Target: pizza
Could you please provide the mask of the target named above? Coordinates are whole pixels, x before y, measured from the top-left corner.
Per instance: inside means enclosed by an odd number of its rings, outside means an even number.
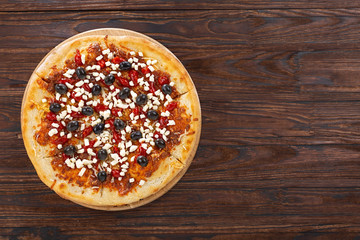
[[[36,68],[30,79],[24,94],[21,115],[22,135],[28,155],[40,179],[60,196],[81,205],[91,208],[105,210],[120,210],[135,207],[152,200],[161,195],[179,180],[188,167],[195,154],[199,140],[201,127],[201,118],[200,105],[196,90],[190,76],[177,58],[163,46],[140,37],[124,36],[93,35],[78,38],[61,44],[51,51]]]

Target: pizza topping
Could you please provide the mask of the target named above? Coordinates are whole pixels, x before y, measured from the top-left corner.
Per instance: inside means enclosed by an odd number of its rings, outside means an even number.
[[[70,145],[64,148],[64,153],[69,156],[73,156],[75,154],[76,150],[76,148],[72,145]]]
[[[162,149],[165,148],[166,144],[165,146],[165,141],[161,138],[159,138],[155,140],[155,144],[158,148]]]
[[[148,160],[145,156],[141,155],[139,156],[138,156],[136,160],[139,165],[143,167],[146,167],[148,164]]]
[[[72,78],[72,76],[75,72],[75,70],[73,69],[69,69],[66,71],[67,72],[62,75],[68,78]]]
[[[124,129],[126,125],[123,120],[119,119],[115,119],[113,123],[113,127],[114,126],[116,130],[120,130]]]
[[[97,96],[101,94],[101,89],[102,89],[100,85],[96,84],[95,83],[91,89],[92,94],[95,96]]]
[[[48,133],[48,134],[50,137],[58,133],[58,130],[54,128],[55,129],[51,129]]]
[[[172,93],[172,89],[170,85],[166,84],[162,85],[161,89],[164,94],[166,94],[170,95]]]
[[[57,84],[55,84],[55,91],[60,94],[64,94],[66,93],[68,89],[66,85],[61,83]]]
[[[131,67],[131,63],[127,61],[124,61],[120,63],[119,66],[120,70],[129,70]]]
[[[131,139],[135,141],[140,139],[141,137],[142,139],[142,135],[141,131],[133,131],[131,134]]]
[[[93,108],[92,108],[89,106],[84,106],[81,111],[82,113],[83,114],[87,116],[91,116],[94,112]]]
[[[108,85],[112,85],[114,83],[115,79],[114,75],[112,74],[110,74],[106,76],[104,80],[105,84]]]
[[[75,61],[76,64],[79,65],[83,65],[85,61],[82,61],[82,57],[79,50],[76,50]]]
[[[147,103],[148,99],[147,95],[145,94],[141,94],[137,96],[136,99],[136,104],[139,105],[145,105]]]
[[[166,109],[167,111],[171,111],[175,109],[177,106],[177,102],[173,101],[174,102],[170,102],[170,103],[166,105]]]
[[[56,113],[60,111],[61,109],[61,105],[59,103],[55,102],[53,103],[51,103],[50,108],[49,108],[51,112]]]
[[[79,122],[74,120],[75,121],[70,121],[67,125],[66,127],[69,132],[71,132],[76,131],[79,127]]]
[[[93,130],[95,134],[100,134],[104,131],[105,125],[103,123],[100,123],[96,124],[94,127],[93,125]],[[100,118],[99,120],[101,121]]]
[[[147,117],[152,120],[157,120],[159,117],[159,115],[157,111],[153,110],[149,110],[147,114]]]
[[[77,75],[79,79],[85,79],[86,75],[86,72],[84,68],[80,67],[76,68],[76,75]]]
[[[169,78],[166,76],[162,76],[158,78],[158,82],[160,85],[169,84],[170,82]]]
[[[108,154],[106,149],[101,149],[97,152],[97,156],[99,160],[105,160],[107,158]]]
[[[102,171],[98,172],[97,176],[99,181],[102,182],[104,182],[105,181],[107,177],[107,173],[105,171]]]
[[[129,97],[130,91],[131,90],[127,87],[124,87],[124,88],[120,90],[119,95],[118,95],[120,99],[124,100]]]
[[[169,120],[167,126],[170,126],[175,125],[175,121],[173,120]]]

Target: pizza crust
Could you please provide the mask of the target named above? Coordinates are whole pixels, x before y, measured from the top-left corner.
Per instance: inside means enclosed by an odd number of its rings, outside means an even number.
[[[45,160],[49,155],[50,150],[49,147],[40,146],[37,142],[34,137],[35,133],[38,129],[38,126],[41,121],[41,117],[45,109],[42,108],[41,100],[45,97],[52,97],[49,93],[39,87],[44,82],[35,74],[33,74],[30,79],[25,92],[22,104],[21,117],[21,125],[24,143],[29,157],[37,171],[44,170],[44,174],[39,174],[39,176],[44,182],[54,177],[54,174],[45,174],[45,172],[50,171],[49,166],[45,164]]]
[[[181,136],[180,143],[176,146],[174,148],[171,153],[173,157],[174,157],[185,165],[190,165],[191,162],[195,155],[199,141],[201,133],[201,111],[198,97],[197,93],[194,89],[182,95],[176,99],[178,101],[185,107],[186,111],[185,113],[190,116],[190,128],[186,132],[186,133]]]
[[[58,46],[49,54],[43,60],[30,78],[23,100],[21,121],[23,138],[27,152],[40,178],[43,182],[60,196],[81,205],[95,209],[106,210],[121,210],[142,205],[157,198],[163,194],[177,182],[185,172],[194,156],[199,139],[201,122],[200,109],[199,101],[194,86],[188,73],[178,59],[165,49],[147,40],[135,37],[115,37],[109,36],[107,41],[119,45],[124,46],[135,51],[142,51],[144,55],[158,60],[160,70],[167,72],[171,75],[171,81],[174,81],[178,91],[182,94],[179,98],[180,102],[186,106],[187,112],[193,119],[199,119],[196,121],[192,121],[190,130],[194,130],[194,134],[185,134],[181,141],[184,145],[187,151],[182,148],[182,144],[176,147],[172,155],[164,160],[159,167],[145,183],[143,186],[138,186],[129,193],[124,196],[120,196],[117,191],[111,191],[106,188],[94,193],[93,189],[80,187],[76,185],[69,184],[64,180],[59,179],[52,168],[49,156],[49,147],[39,145],[35,140],[34,135],[38,125],[41,121],[41,116],[44,110],[39,107],[42,99],[47,96],[51,97],[49,93],[40,88],[41,81],[49,76],[49,69],[56,67],[61,70],[64,65],[64,59],[72,58],[75,54],[75,49],[79,49],[82,53],[92,43],[101,43],[104,47],[105,43],[104,36],[91,36],[81,38]]]
[[[96,209],[98,210],[115,211],[138,207],[150,202],[163,195],[175,185],[186,171],[188,167],[184,165],[176,159],[171,156],[162,162],[157,171],[154,172],[150,178],[148,178],[144,185],[135,187],[135,192],[137,197],[137,201],[131,202],[124,205],[117,206],[115,205],[106,205],[90,204],[77,201],[73,201],[76,203],[86,207]]]

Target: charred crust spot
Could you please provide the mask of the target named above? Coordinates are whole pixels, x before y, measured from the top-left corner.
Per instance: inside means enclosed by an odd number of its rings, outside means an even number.
[[[194,118],[194,121],[198,121],[199,119],[198,118]]]
[[[34,103],[30,103],[29,107],[30,109],[34,109],[36,107]]]
[[[62,190],[66,188],[66,184],[62,183],[59,185],[60,190],[61,189]]]
[[[55,187],[56,181],[56,180],[54,180],[50,188],[53,189],[54,185]]]

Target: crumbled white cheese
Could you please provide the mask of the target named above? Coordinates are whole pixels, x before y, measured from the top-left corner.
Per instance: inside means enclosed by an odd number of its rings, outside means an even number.
[[[82,168],[83,166],[82,160],[78,159],[77,161],[76,159],[76,167],[78,168]]]
[[[102,54],[105,55],[110,53],[110,49],[106,49],[102,51]]]
[[[134,152],[138,147],[139,146],[133,145],[131,146],[130,147],[129,152]]]
[[[78,176],[81,176],[79,177],[83,176],[84,172],[85,174],[86,168],[82,168],[78,174]]]
[[[155,71],[154,67],[152,66],[148,66],[148,68],[151,72]]]
[[[50,137],[58,133],[58,130],[54,128],[55,129],[51,129],[48,133],[48,134]]]
[[[148,154],[150,154],[152,150],[152,147],[149,147],[146,152]]]
[[[169,120],[167,125],[169,126],[174,125],[175,125],[175,121],[173,120]]]

